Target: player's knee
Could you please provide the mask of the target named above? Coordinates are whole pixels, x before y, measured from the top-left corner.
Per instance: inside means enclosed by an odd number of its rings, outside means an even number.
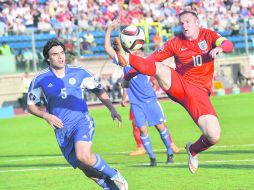
[[[140,132],[141,137],[142,136],[146,136],[148,133],[147,127],[145,126],[143,126],[139,128]]]
[[[209,142],[212,144],[217,144],[219,142],[220,138],[220,133],[215,133],[211,135],[208,137]]]
[[[82,153],[84,154],[77,154],[77,158],[82,164],[89,165],[89,166],[93,165],[93,162],[91,154],[86,154]]]

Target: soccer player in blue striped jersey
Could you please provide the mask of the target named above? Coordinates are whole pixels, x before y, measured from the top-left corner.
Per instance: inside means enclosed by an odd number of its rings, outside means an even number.
[[[65,59],[65,46],[59,40],[49,40],[43,48],[43,54],[45,58],[45,62],[50,66],[35,77],[31,83],[28,93],[28,111],[35,116],[45,119],[55,131],[56,138],[63,155],[65,158],[73,168],[78,168],[83,171],[86,176],[93,180],[104,189],[108,189],[112,190],[116,189],[127,190],[128,186],[127,182],[119,172],[108,165],[99,155],[92,152],[92,142],[94,134],[94,120],[89,114],[87,105],[84,96],[85,91],[88,90],[96,94],[101,101],[109,110],[114,121],[116,119],[121,123],[121,118],[113,106],[107,94],[103,89],[101,84],[96,81],[92,74],[82,67],[71,66],[66,64]],[[41,102],[45,102],[46,110],[41,109]]]
[[[152,149],[152,144],[148,132],[146,124],[148,123],[149,126],[155,126],[160,134],[162,140],[166,147],[167,151],[167,159],[166,163],[174,163],[173,156],[173,152],[171,148],[170,137],[169,131],[165,125],[165,117],[163,111],[159,102],[158,102],[156,94],[151,84],[150,77],[142,74],[138,74],[130,80],[130,84],[128,84],[127,92],[131,106],[131,109],[135,119],[135,124],[140,130],[140,136],[144,147],[149,156],[150,160],[150,166],[156,166],[157,164],[156,160],[155,155]],[[118,60],[115,51],[111,45],[110,36],[111,31],[118,25],[118,20],[114,20],[111,25],[108,26],[105,37],[105,49],[109,56],[113,59],[113,63],[118,64]],[[133,69],[130,65],[123,68],[125,76],[131,75]],[[143,55],[142,50],[136,50],[135,53],[139,55]]]

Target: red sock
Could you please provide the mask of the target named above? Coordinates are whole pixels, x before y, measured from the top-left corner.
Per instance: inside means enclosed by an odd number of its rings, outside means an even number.
[[[137,128],[134,121],[132,121],[133,128],[133,132],[134,138],[136,142],[138,147],[143,147],[143,146],[140,136],[140,132],[139,128]]]
[[[195,143],[190,146],[190,151],[192,155],[193,156],[194,156],[200,152],[201,152],[208,149],[210,147],[214,145],[215,144],[212,144],[203,134]]]
[[[138,71],[143,74],[147,75],[152,76],[156,74],[156,69],[155,60],[153,56],[154,55],[152,55],[147,58],[146,59],[141,57],[130,54],[129,57],[129,61],[130,65],[136,69]]]

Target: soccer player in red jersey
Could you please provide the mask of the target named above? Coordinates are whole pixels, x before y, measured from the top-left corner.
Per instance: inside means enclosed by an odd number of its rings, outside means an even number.
[[[182,105],[188,112],[200,129],[202,134],[196,142],[186,144],[186,148],[189,158],[188,162],[189,168],[192,173],[196,172],[198,168],[198,153],[208,149],[219,141],[221,130],[217,115],[213,107],[209,98],[212,87],[212,80],[214,72],[214,60],[217,54],[224,52],[231,52],[233,49],[233,45],[230,41],[211,30],[199,27],[200,25],[197,14],[191,11],[184,11],[179,14],[179,21],[181,28],[181,33],[173,38],[167,41],[162,48],[158,49],[146,58],[139,57],[131,54],[123,55],[122,51],[120,51],[121,45],[117,40],[115,41],[116,45],[117,54],[119,62],[122,66],[129,64],[140,73],[148,75],[155,76],[162,89],[167,93],[168,97]],[[176,66],[175,70],[161,63],[164,59],[174,56]]]

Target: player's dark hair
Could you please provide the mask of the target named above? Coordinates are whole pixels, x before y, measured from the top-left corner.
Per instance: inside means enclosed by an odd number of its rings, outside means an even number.
[[[50,64],[48,58],[49,60],[49,52],[52,47],[57,46],[61,46],[65,52],[65,48],[66,49],[63,43],[56,39],[51,39],[53,40],[49,40],[43,48],[43,50],[44,62],[48,64],[48,65]]]
[[[184,10],[178,14],[179,19],[182,15],[187,14],[191,14],[198,19],[198,16],[196,12],[191,10]]]

